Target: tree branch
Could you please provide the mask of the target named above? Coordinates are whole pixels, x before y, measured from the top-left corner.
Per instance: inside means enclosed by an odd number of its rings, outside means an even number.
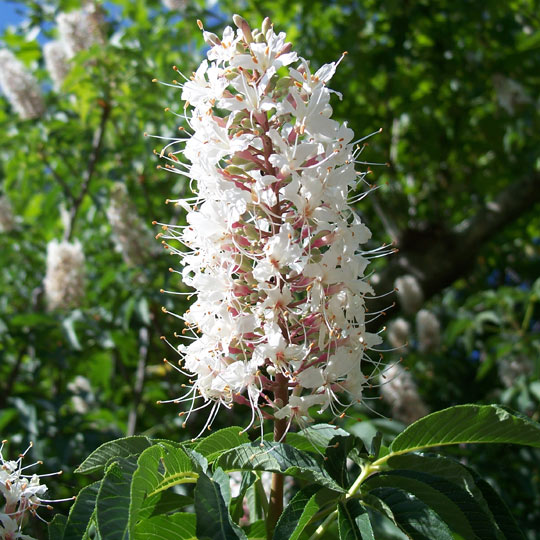
[[[377,296],[393,289],[396,278],[406,274],[411,274],[417,278],[427,300],[460,278],[467,275],[473,268],[478,253],[486,242],[491,240],[506,227],[540,203],[540,175],[536,173],[529,178],[510,185],[501,191],[493,201],[489,202],[473,217],[464,221],[452,230],[445,230],[435,223],[423,230],[409,229],[400,234],[398,243],[399,253],[390,257],[388,265],[378,274],[376,283],[372,283]],[[386,314],[399,312],[399,306],[388,307],[394,299],[389,296],[368,301],[369,312],[385,310]],[[386,318],[380,317],[367,324],[369,331],[376,331],[384,324]]]
[[[100,124],[94,135],[90,157],[87,168],[83,176],[83,180],[79,194],[74,200],[69,213],[69,221],[64,234],[64,240],[71,240],[76,219],[81,205],[88,190],[96,168],[97,163],[99,159],[108,119],[111,111],[109,102],[103,102],[101,106],[103,106]]]

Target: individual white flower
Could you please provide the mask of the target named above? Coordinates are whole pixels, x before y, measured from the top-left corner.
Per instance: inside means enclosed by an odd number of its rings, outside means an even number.
[[[0,87],[13,108],[22,119],[31,119],[40,117],[45,112],[45,107],[38,81],[27,71],[22,63],[14,56],[12,52],[3,48],[0,52]]]
[[[416,324],[419,343],[419,350],[423,352],[435,351],[440,345],[440,324],[436,316],[428,310],[422,309],[416,314]]]
[[[44,281],[45,292],[49,309],[69,308],[78,307],[81,303],[84,296],[84,256],[81,243],[77,241],[73,242],[52,240],[47,247],[47,269]]]
[[[399,349],[404,347],[407,345],[410,331],[410,325],[404,318],[398,317],[389,324],[388,329],[388,338],[392,346]]]
[[[13,211],[10,201],[6,196],[0,196],[0,233],[6,233],[11,231],[15,227],[16,223],[15,217]]]
[[[381,386],[381,397],[390,405],[393,417],[406,424],[410,424],[427,414],[428,410],[418,393],[417,388],[410,373],[403,368],[399,363],[395,363],[385,369],[381,376],[380,380]]]
[[[54,84],[54,87],[56,91],[60,90],[63,82],[70,70],[69,58],[64,43],[61,41],[50,41],[43,45],[43,53],[47,70]]]
[[[87,49],[96,44],[103,43],[103,37],[101,29],[102,23],[102,14],[98,7],[92,4],[89,4],[83,8],[66,13],[60,13],[57,17],[56,21],[60,38],[63,44],[68,58],[72,58],[79,52]]]
[[[395,287],[397,290],[398,299],[401,306],[404,311],[409,314],[414,314],[420,309],[424,301],[424,296],[420,284],[415,276],[408,274],[398,277],[395,281]]]
[[[369,353],[381,342],[380,335],[367,332],[365,301],[374,292],[364,276],[371,252],[362,248],[372,235],[348,202],[348,194],[363,177],[353,169],[358,154],[352,130],[331,118],[329,82],[338,63],[328,64],[312,75],[307,61],[297,56],[283,33],[275,33],[267,18],[260,29],[253,29],[239,16],[234,17],[238,32],[227,26],[221,38],[205,31],[204,38],[210,47],[206,59],[188,81],[178,85],[182,90],[188,126],[159,153],[168,160],[167,169],[188,179],[197,189],[191,197],[174,201],[187,210],[187,225],[163,226],[162,239],[170,240],[169,251],[181,256],[183,282],[194,289],[195,302],[182,317],[191,344],[178,347],[182,357],[179,370],[188,375],[193,385],[186,395],[174,401],[191,403],[187,414],[209,406],[211,411],[204,429],[211,423],[220,406],[230,407],[235,401],[252,407],[251,425],[266,414],[289,426],[293,420],[307,422],[312,405],[340,416],[348,406],[338,394],[349,394],[349,403],[361,402],[363,388],[371,383],[361,370],[373,362]],[[185,249],[179,250],[177,242],[184,243]]]
[[[112,229],[117,249],[122,254],[125,261],[128,265],[135,266],[141,265],[151,257],[155,251],[155,245],[150,230],[144,226],[137,213],[135,206],[131,200],[124,184],[115,183],[110,193],[110,198],[106,213]]]

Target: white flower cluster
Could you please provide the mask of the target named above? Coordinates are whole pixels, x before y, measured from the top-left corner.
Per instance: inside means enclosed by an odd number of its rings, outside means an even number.
[[[107,216],[111,225],[118,249],[122,254],[125,261],[128,265],[135,266],[142,264],[151,257],[155,249],[155,243],[149,229],[146,228],[137,214],[136,208],[130,199],[126,188],[124,184],[116,183],[111,190],[109,205],[107,209]]]
[[[81,51],[90,48],[92,45],[103,42],[103,37],[101,32],[102,16],[101,11],[94,4],[89,4],[83,8],[66,13],[60,13],[56,20],[61,41],[63,45],[68,58],[71,58]]]
[[[47,70],[53,81],[55,90],[58,91],[70,70],[68,54],[67,53],[63,42],[59,40],[47,42],[43,47],[43,53]]]
[[[410,424],[427,414],[428,410],[418,393],[417,388],[410,373],[403,368],[399,363],[395,363],[386,369],[381,377],[381,396],[391,407],[392,417],[406,424]]]
[[[84,255],[80,242],[73,242],[52,240],[47,247],[47,269],[44,283],[46,296],[49,309],[70,308],[79,306],[84,296]]]
[[[16,223],[11,204],[9,200],[6,196],[0,196],[0,233],[10,232],[14,228]]]
[[[187,226],[163,226],[170,250],[182,256],[184,283],[195,289],[197,299],[182,317],[192,344],[179,346],[182,368],[194,381],[189,394],[175,401],[192,400],[191,412],[198,397],[204,401],[198,409],[212,404],[208,426],[222,404],[228,408],[235,402],[249,404],[253,411],[251,426],[265,405],[277,420],[309,417],[310,406],[340,414],[346,406],[337,395],[348,391],[353,403],[361,400],[363,388],[369,384],[361,369],[372,361],[367,353],[381,341],[379,335],[366,332],[365,296],[374,293],[364,274],[370,255],[390,251],[387,246],[364,252],[361,247],[372,235],[352,208],[350,193],[365,176],[354,171],[360,150],[351,128],[332,119],[331,93],[327,85],[340,62],[328,63],[313,73],[309,63],[292,51],[284,33],[276,34],[267,18],[259,30],[252,30],[240,16],[234,16],[237,31],[227,26],[222,38],[204,31],[204,38],[211,47],[199,68],[182,86],[182,99],[186,101],[187,137],[172,140],[160,153],[169,160],[168,170],[188,178],[198,188],[193,198],[174,201],[187,210]],[[187,247],[187,252],[174,248],[176,239]],[[274,398],[280,388],[285,398]],[[174,149],[177,143],[185,144],[183,150]]]
[[[416,314],[416,322],[419,344],[419,350],[422,352],[427,352],[436,350],[440,344],[440,324],[436,316],[428,310],[422,309]]]
[[[424,296],[420,284],[415,276],[408,274],[398,277],[395,281],[395,287],[397,290],[398,300],[404,312],[410,314],[416,313],[421,307],[424,301]]]
[[[401,349],[405,348],[408,342],[410,330],[410,325],[404,318],[398,317],[389,324],[388,329],[388,339],[392,346],[397,349]]]
[[[98,7],[91,3],[81,9],[59,14],[56,20],[59,35],[59,39],[44,44],[43,51],[46,67],[57,91],[58,91],[71,68],[69,60],[81,51],[88,49],[93,45],[104,41],[101,28],[103,23],[102,13]]]
[[[48,503],[57,501],[46,500],[41,497],[47,492],[47,486],[40,481],[42,477],[60,474],[60,472],[45,475],[27,474],[27,470],[42,463],[38,462],[23,466],[22,461],[32,445],[14,461],[5,460],[2,452],[7,441],[3,440],[0,446],[0,492],[4,499],[4,505],[0,512],[0,539],[5,540],[21,539],[26,540],[34,540],[30,536],[23,534],[22,529],[28,519],[28,515],[36,515],[36,511],[43,506],[49,507]]]
[[[14,56],[12,52],[3,48],[0,52],[0,86],[10,104],[22,119],[29,119],[36,118],[42,115],[45,109],[44,103],[40,88],[38,83],[34,76],[27,71],[22,63]]]

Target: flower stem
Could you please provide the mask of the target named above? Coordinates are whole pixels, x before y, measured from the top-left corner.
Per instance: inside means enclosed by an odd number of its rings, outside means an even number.
[[[272,477],[269,508],[267,518],[267,540],[271,540],[277,522],[283,511],[283,490],[284,476],[279,473],[273,473]],[[288,388],[287,379],[282,373],[277,373],[275,382],[274,398],[276,402],[280,400],[282,404],[281,406],[285,406],[288,402]],[[287,423],[287,419],[274,419],[274,441],[284,442],[286,435]]]

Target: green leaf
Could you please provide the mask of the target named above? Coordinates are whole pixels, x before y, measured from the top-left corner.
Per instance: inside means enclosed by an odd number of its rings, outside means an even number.
[[[130,537],[128,530],[128,523],[130,503],[130,492],[132,477],[136,467],[136,462],[134,458],[128,459],[120,458],[107,467],[105,474],[100,487],[96,503],[96,512],[97,524],[100,535],[108,540],[124,540]]]
[[[61,540],[64,538],[64,534],[66,523],[68,518],[61,514],[56,514],[52,520],[48,525],[48,536],[49,540]]]
[[[106,465],[112,458],[121,457],[128,457],[131,455],[137,455],[154,444],[152,440],[143,436],[134,436],[107,442],[99,447],[87,457],[85,461],[77,468],[75,472],[83,474],[89,474],[103,470]]]
[[[364,484],[364,488],[370,489],[372,493],[375,488],[398,488],[420,500],[437,513],[448,525],[451,529],[465,538],[475,538],[491,540],[499,537],[498,532],[492,518],[471,494],[459,486],[448,481],[444,478],[417,471],[401,470],[378,474],[369,478]]]
[[[257,477],[257,480],[247,489],[245,497],[248,508],[250,519],[257,520],[265,519],[268,509],[268,499],[263,487],[261,479]]]
[[[395,488],[382,487],[373,490],[371,493],[379,499],[385,509],[389,512],[388,517],[413,540],[453,540],[453,537],[447,526],[436,513],[423,502],[412,495]]]
[[[234,426],[231,426],[220,430],[201,440],[194,449],[201,454],[206,457],[209,462],[211,462],[218,458],[221,454],[228,450],[249,442],[249,438],[247,433],[240,433],[243,428]]]
[[[312,484],[297,492],[285,508],[277,523],[273,536],[274,540],[280,540],[284,538],[292,540],[297,540],[302,532],[316,513],[320,511],[322,507],[336,500],[336,495],[335,493]]]
[[[317,457],[311,455],[301,451],[289,445],[265,441],[261,443],[248,443],[222,454],[215,464],[226,471],[243,470],[256,470],[278,472],[320,484],[336,491],[344,490],[332,479],[322,466]]]
[[[350,435],[348,432],[336,426],[328,424],[315,424],[304,429],[297,433],[292,432],[287,434],[287,444],[288,444],[300,450],[305,451],[319,453],[325,451],[329,443],[334,437],[339,436],[346,437]]]
[[[196,533],[196,515],[188,513],[177,513],[169,516],[155,516],[145,520],[137,524],[133,537],[134,540],[162,540],[166,539],[183,540],[198,540]]]
[[[249,540],[266,540],[267,536],[266,535],[266,522],[263,520],[258,520],[244,528],[244,532],[245,532]]]
[[[152,510],[152,513],[150,517],[158,515],[165,514],[180,510],[180,509],[193,504],[193,498],[188,496],[175,493],[171,491],[163,491]]]
[[[477,485],[478,478],[475,479],[474,474],[458,462],[452,459],[434,454],[427,455],[419,454],[406,454],[391,457],[387,464],[393,469],[404,469],[417,471],[421,473],[426,473],[446,480],[458,486],[466,491],[482,508],[486,514],[492,516],[492,513],[487,502],[484,498],[482,492]]]
[[[486,500],[498,526],[507,540],[524,540],[525,537],[507,506],[490,484],[481,478],[476,478],[476,484],[481,491],[484,498]]]
[[[422,418],[411,425],[395,438],[390,447],[391,454],[404,453],[437,446],[467,443],[510,443],[527,445],[540,448],[540,425],[526,418],[497,405],[469,405],[456,406],[436,412]]]
[[[242,478],[239,491],[237,496],[232,499],[230,506],[230,510],[233,521],[238,522],[242,516],[244,512],[244,498],[248,490],[253,484],[257,479],[257,474],[250,472],[241,472]]]
[[[67,521],[63,537],[63,540],[80,540],[88,530],[92,517],[95,511],[96,501],[101,483],[101,480],[82,488],[70,510]]]
[[[66,336],[72,348],[78,351],[82,350],[82,347],[76,333],[74,324],[76,321],[75,317],[70,316],[63,321],[62,326],[66,334]]]
[[[197,467],[182,448],[174,447],[163,442],[146,449],[139,457],[137,463],[137,468],[133,475],[131,486],[131,499],[129,511],[129,529],[132,534],[139,520],[152,514],[161,497],[162,492],[178,484],[196,482],[198,475],[192,468]]]
[[[212,477],[212,480],[218,484],[220,488],[221,494],[225,503],[228,509],[231,502],[231,496],[230,481],[229,477],[221,468],[217,468]]]
[[[197,538],[200,540],[208,539],[217,540],[236,540],[246,538],[245,534],[233,523],[228,511],[227,506],[223,498],[220,485],[205,474],[201,474],[198,479],[195,491],[195,510],[197,518]]]
[[[358,500],[354,499],[350,499],[345,502],[338,505],[338,528],[340,540],[375,540],[368,513]]]
[[[344,488],[348,488],[350,484],[347,466],[347,458],[350,452],[358,447],[363,450],[363,442],[355,436],[350,435],[346,437],[340,436],[334,437],[329,443],[326,450],[326,459],[324,463],[325,469],[329,474],[338,484]]]

